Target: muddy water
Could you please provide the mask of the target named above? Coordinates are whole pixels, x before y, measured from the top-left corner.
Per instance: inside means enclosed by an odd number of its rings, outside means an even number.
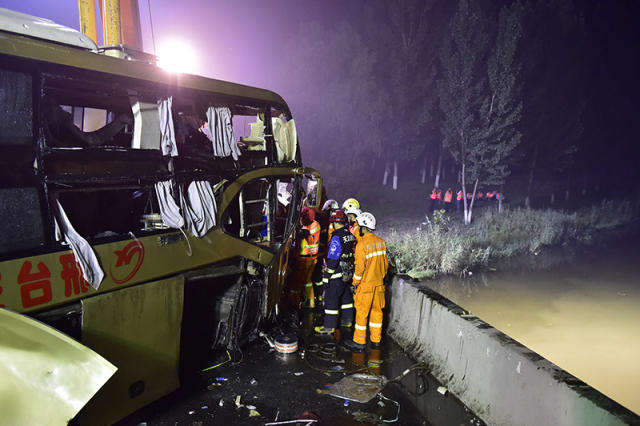
[[[543,272],[497,273],[477,275],[464,279],[445,279],[427,284],[433,289],[618,402],[636,413],[640,413],[640,243],[615,246],[599,256],[580,259],[569,266]]]

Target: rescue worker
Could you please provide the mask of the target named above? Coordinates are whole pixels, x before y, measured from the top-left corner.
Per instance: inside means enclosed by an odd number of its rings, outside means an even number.
[[[442,193],[441,189],[438,189],[436,193],[437,206],[438,205],[439,207],[442,203]]]
[[[348,341],[344,344],[353,352],[363,352],[366,346],[367,319],[370,333],[371,347],[377,349],[381,346],[383,314],[382,310],[385,305],[385,289],[383,280],[388,268],[388,264],[385,241],[373,233],[376,227],[375,217],[370,212],[364,212],[358,216],[357,220],[361,237],[356,246],[355,253],[355,267],[353,279],[354,303],[356,311],[355,329],[352,341]]]
[[[357,221],[357,217],[361,214],[361,209],[354,207],[352,207],[348,209],[347,208],[346,213],[348,218],[349,226],[349,231],[353,234],[356,239],[356,243],[360,239],[359,228]]]
[[[310,308],[315,307],[312,276],[317,259],[319,247],[320,226],[315,219],[314,211],[308,207],[304,207],[301,212],[300,219],[301,228],[297,237],[297,244],[298,250],[295,251],[295,263],[293,276],[291,277],[290,294],[290,301],[294,307],[299,307],[301,303],[302,291],[304,287],[304,293]]]
[[[457,193],[456,198],[457,212],[459,213],[461,209],[461,205],[463,197],[463,193],[460,189]]]
[[[342,328],[350,328],[353,322],[354,312],[353,297],[350,287],[354,272],[354,254],[355,238],[348,230],[348,220],[346,214],[341,210],[332,211],[330,221],[336,228],[330,241],[326,261],[326,266],[323,277],[325,295],[324,300],[324,324],[315,328],[317,334],[332,334],[336,329],[338,322],[338,315],[340,314],[340,324]]]
[[[316,220],[320,225],[321,230],[320,232],[319,247],[317,261],[312,276],[313,285],[315,298],[318,303],[321,303],[323,298],[323,272],[325,265],[325,258],[327,253],[327,249],[330,239],[328,235],[330,224],[330,216],[333,209],[338,209],[338,203],[334,200],[327,200],[322,207],[322,208],[316,215]]]
[[[434,210],[437,197],[437,189],[434,187],[431,192],[430,197],[429,195],[427,214],[427,219],[432,214]]]
[[[445,191],[444,200],[445,206],[447,206],[447,207],[451,205],[453,196],[453,193],[451,188],[448,188],[446,192]]]

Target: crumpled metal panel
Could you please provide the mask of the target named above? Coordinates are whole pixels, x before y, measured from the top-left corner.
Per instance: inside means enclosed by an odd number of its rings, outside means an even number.
[[[117,368],[92,350],[41,322],[5,309],[0,309],[0,422],[4,424],[29,425],[66,425],[115,372]]]
[[[184,277],[178,276],[83,299],[82,341],[102,354],[118,367],[118,371],[80,414],[82,424],[93,425],[110,424],[179,387],[178,371],[184,291]]]

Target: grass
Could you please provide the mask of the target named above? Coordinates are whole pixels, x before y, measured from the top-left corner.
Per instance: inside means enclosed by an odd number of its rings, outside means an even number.
[[[462,274],[468,271],[489,266],[492,261],[522,255],[536,255],[546,248],[575,244],[586,245],[593,244],[605,233],[637,222],[640,211],[640,199],[636,200],[608,201],[570,213],[558,210],[537,210],[521,208],[507,209],[500,214],[493,209],[487,209],[468,227],[440,211],[435,212],[431,223],[416,231],[392,232],[387,236],[387,247],[397,273],[406,274],[418,279],[430,278],[437,275]]]

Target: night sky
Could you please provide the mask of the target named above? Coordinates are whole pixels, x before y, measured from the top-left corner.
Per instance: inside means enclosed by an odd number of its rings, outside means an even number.
[[[231,1],[227,0],[151,0],[151,9],[157,47],[165,40],[177,37],[188,42],[202,54],[197,65],[196,74],[225,80],[274,89],[274,64],[278,58],[286,53],[282,50],[290,37],[297,32],[302,23],[313,20],[331,21],[362,1],[353,0],[347,3],[339,0],[313,1],[272,0],[267,2],[254,0]],[[1,0],[0,7],[50,19],[60,24],[79,29],[77,2],[73,0]],[[144,50],[153,54],[153,43],[150,30],[149,11],[147,0],[139,0]]]
[[[385,162],[401,160],[399,181],[415,181],[423,164],[433,164],[439,152],[444,152],[443,165],[455,175],[456,161],[444,148],[443,116],[438,103],[438,81],[443,75],[441,47],[460,2],[447,0],[347,0],[302,1],[150,0],[157,47],[176,37],[189,43],[198,54],[195,74],[274,90],[285,97],[297,121],[304,161],[329,176],[329,183],[360,177],[365,185],[371,180],[380,181]],[[548,0],[527,1],[534,11],[548,15],[534,19],[518,48],[518,59],[523,61],[524,111],[520,125],[524,138],[510,160],[511,174],[505,184],[513,186],[511,192],[523,192],[535,163],[534,193],[565,192],[561,186],[610,188],[618,195],[634,190],[640,176],[638,135],[640,131],[640,25],[640,2],[629,0],[576,2]],[[425,41],[415,48],[414,71],[399,79],[395,66],[404,59],[398,55],[400,34],[392,29],[391,6],[423,3],[432,4],[427,15],[428,31]],[[0,0],[0,6],[49,19],[74,28],[79,28],[76,0]],[[513,1],[474,0],[484,11],[488,36],[495,38],[499,12]],[[139,0],[145,51],[153,53],[147,0]],[[408,103],[417,110],[429,104],[429,125],[421,125],[421,111],[411,118],[404,110],[408,98],[417,93]],[[431,69],[436,74],[428,87],[420,87],[420,80],[427,80]],[[556,14],[554,8],[570,4],[573,11]],[[568,27],[555,15],[561,15],[578,24]],[[566,165],[556,159],[574,149]],[[540,161],[531,161],[538,143]],[[415,145],[417,149],[405,149],[407,144]],[[384,122],[394,123],[385,129]]]

